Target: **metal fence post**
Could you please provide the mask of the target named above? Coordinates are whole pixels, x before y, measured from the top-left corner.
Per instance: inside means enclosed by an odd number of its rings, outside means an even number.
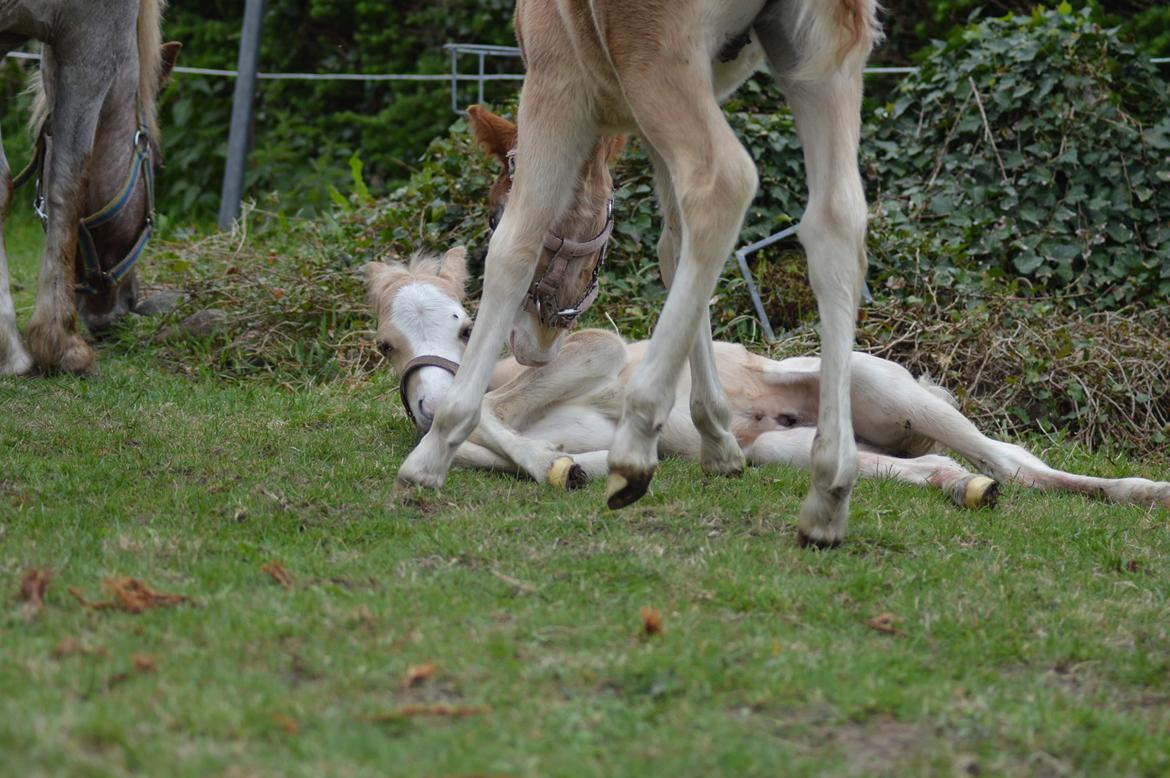
[[[238,60],[238,74],[234,90],[229,137],[218,222],[220,229],[229,229],[240,213],[249,141],[248,134],[251,126],[261,38],[264,0],[247,0],[241,32]]]

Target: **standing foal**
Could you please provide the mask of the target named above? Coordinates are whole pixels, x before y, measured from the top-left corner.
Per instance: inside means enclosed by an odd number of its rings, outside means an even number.
[[[599,137],[630,131],[642,134],[653,163],[665,224],[677,248],[662,253],[678,259],[662,271],[671,288],[646,356],[628,383],[624,411],[609,457],[609,507],[625,506],[644,495],[657,463],[657,439],[674,403],[674,387],[688,355],[693,379],[691,417],[702,438],[701,464],[710,472],[739,472],[745,459],[729,429],[730,413],[715,373],[707,305],[723,263],[730,254],[757,184],[755,165],[730,128],[718,104],[749,76],[764,57],[788,98],[803,145],[811,197],[800,229],[824,332],[817,434],[811,458],[812,488],[801,509],[798,529],[802,542],[833,546],[845,537],[850,492],[859,469],[850,413],[850,357],[863,274],[866,207],[857,165],[862,68],[878,32],[875,0],[518,0],[514,22],[528,72],[520,99],[515,184],[507,210],[489,245],[482,302],[465,361],[432,426],[398,471],[401,482],[441,486],[456,450],[477,425],[482,398],[507,327],[530,282],[545,234],[569,204],[578,169]]]

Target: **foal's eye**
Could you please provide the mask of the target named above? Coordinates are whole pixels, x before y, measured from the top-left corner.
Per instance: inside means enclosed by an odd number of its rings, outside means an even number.
[[[459,336],[462,341],[466,343],[469,339],[471,335],[472,329],[472,324],[468,323],[463,326],[460,331]]]
[[[393,353],[393,347],[387,340],[379,340],[377,343],[377,347],[380,353],[386,358],[390,358]]]

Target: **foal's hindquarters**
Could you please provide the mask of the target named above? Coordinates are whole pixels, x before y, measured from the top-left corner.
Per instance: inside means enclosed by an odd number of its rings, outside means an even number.
[[[811,196],[801,229],[822,320],[824,365],[817,435],[812,454],[812,489],[802,509],[799,527],[803,541],[828,546],[844,537],[850,492],[859,468],[849,409],[849,357],[864,266],[865,205],[857,164],[862,67],[876,33],[874,0],[679,0],[670,3],[639,0],[519,0],[516,11],[517,35],[529,66],[519,106],[515,184],[507,211],[491,240],[477,325],[463,366],[429,433],[404,463],[398,475],[402,481],[440,486],[457,447],[476,426],[480,401],[506,327],[530,281],[542,238],[567,202],[582,159],[600,135],[634,130],[642,135],[654,160],[664,209],[678,219],[677,266],[669,273],[672,283],[647,355],[629,381],[624,410],[609,458],[609,505],[620,508],[644,495],[656,466],[658,436],[674,405],[673,387],[689,354],[698,391],[692,394],[692,418],[710,451],[727,450],[729,414],[715,379],[706,307],[724,261],[729,256],[757,182],[754,164],[728,125],[716,100],[736,88],[764,54],[789,98],[804,148]],[[743,458],[704,456],[717,469],[733,469]]]

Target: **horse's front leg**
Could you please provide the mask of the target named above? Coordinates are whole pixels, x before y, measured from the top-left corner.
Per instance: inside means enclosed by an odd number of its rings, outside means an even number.
[[[16,321],[14,304],[11,296],[4,228],[11,206],[13,194],[11,171],[0,140],[0,375],[19,375],[27,372],[32,367],[32,360],[25,349],[20,337]]]
[[[625,345],[617,335],[599,330],[586,330],[569,335],[554,361],[544,366],[525,370],[510,382],[485,395],[479,425],[469,438],[506,458],[538,482],[572,490],[585,484],[586,473],[571,456],[564,453],[563,444],[579,450],[572,429],[560,430],[565,434],[554,439],[519,431],[525,429],[558,407],[618,383],[618,375],[628,360]]]
[[[82,186],[87,175],[100,112],[112,73],[100,67],[86,67],[74,62],[85,59],[84,51],[69,52],[69,59],[57,58],[53,71],[52,110],[48,122],[52,140],[45,164],[46,205],[48,216],[45,243],[37,287],[36,306],[28,330],[28,343],[36,364],[43,370],[86,374],[96,372],[94,352],[77,330],[77,314],[75,304],[75,257],[77,246]],[[97,61],[107,61],[110,57],[103,52]]]
[[[703,327],[707,305],[725,261],[730,254],[758,181],[754,164],[733,133],[714,98],[707,53],[702,42],[690,34],[691,26],[699,23],[696,8],[678,12],[656,9],[648,12],[663,30],[650,50],[624,50],[628,42],[613,38],[614,60],[628,63],[618,74],[625,95],[643,137],[656,150],[673,183],[682,228],[678,267],[645,356],[628,381],[623,415],[614,438],[609,461],[608,505],[614,509],[630,504],[645,494],[657,465],[658,438],[670,414],[681,369]],[[673,47],[681,40],[692,48],[674,51]],[[714,370],[700,361],[700,368],[710,377]]]
[[[724,391],[718,379],[712,341],[709,311],[704,308],[696,337],[689,356],[691,379],[690,412],[692,421],[700,436],[700,465],[708,473],[741,474],[745,463],[744,455],[730,429],[732,413]],[[656,151],[649,147],[648,153],[653,164],[656,190],[662,216],[662,231],[657,247],[660,270],[664,284],[669,289],[672,285],[681,250],[682,228],[678,205],[667,167]]]
[[[581,109],[587,101],[575,99],[574,82],[545,83],[532,73],[526,82],[521,95],[515,185],[503,218],[491,239],[485,265],[484,288],[475,326],[460,370],[439,408],[430,430],[406,459],[397,473],[399,482],[436,487],[442,486],[456,449],[478,425],[483,397],[501,346],[532,277],[543,239],[556,217],[567,207],[583,159],[596,139],[595,129]],[[528,110],[529,105],[538,105],[540,110]]]

